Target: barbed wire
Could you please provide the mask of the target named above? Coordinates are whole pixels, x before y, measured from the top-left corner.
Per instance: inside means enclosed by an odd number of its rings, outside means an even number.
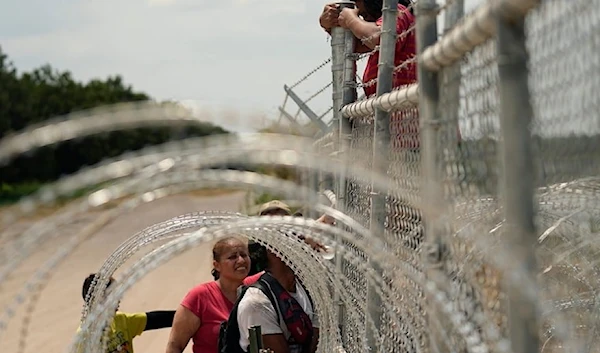
[[[333,82],[330,82],[314,93],[305,100],[304,103],[308,103],[309,102],[316,97],[332,86]]]
[[[331,106],[325,110],[319,117],[321,119],[325,116],[330,112],[333,110],[333,106]]]
[[[330,57],[326,59],[320,64],[303,76],[303,77],[289,87],[292,89],[296,87],[305,81],[328,64],[331,62],[332,58]]]

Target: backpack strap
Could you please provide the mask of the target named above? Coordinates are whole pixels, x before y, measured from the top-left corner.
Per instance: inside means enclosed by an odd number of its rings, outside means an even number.
[[[271,274],[267,272],[260,277],[262,280],[264,276],[264,281],[268,284],[272,286],[276,286],[281,287],[281,290],[285,290],[281,285],[277,280],[273,278]],[[299,278],[297,280],[302,287],[306,293],[307,295],[312,308],[313,308],[313,312],[315,310],[314,303],[309,291]],[[265,292],[265,293],[273,303],[278,301],[274,298],[275,295],[271,289],[269,294]],[[278,310],[280,309],[274,305],[274,309]],[[267,275],[270,277],[265,277]],[[268,296],[271,295],[271,297]]]
[[[268,296],[271,295],[270,299],[278,315],[278,321],[282,319],[279,318],[282,317],[286,320],[281,308],[286,308],[286,310],[290,310],[289,303],[285,303],[280,301],[285,299],[279,298],[285,293],[284,297],[288,297],[289,301],[293,302],[295,306],[308,321],[308,338],[304,338],[303,351],[306,351],[310,346],[312,340],[313,332],[309,317],[294,297],[290,295],[276,279],[269,273],[265,272],[261,277],[258,282],[261,282],[268,290],[264,293]],[[292,335],[291,340],[297,344],[301,344],[299,342],[293,339],[295,331],[292,323],[286,321],[285,323],[288,328],[288,330]],[[300,284],[307,294],[306,288],[300,283]],[[309,300],[312,305],[312,300],[309,295]]]
[[[254,283],[250,286],[252,287],[260,289],[267,297],[271,303],[273,307],[277,313],[277,321],[280,325],[280,307],[278,301],[275,297],[275,295],[269,284],[267,280],[262,278],[267,274],[265,273]]]
[[[257,288],[267,296],[276,310],[277,310],[278,306],[273,293],[265,284],[266,283],[259,280],[251,285],[241,285],[238,289],[237,293],[238,295],[236,300],[227,320],[221,323],[219,331],[218,348],[218,353],[243,353],[244,351],[239,345],[240,334],[239,329],[239,325],[237,319],[239,305],[245,294],[249,288]],[[279,313],[277,316],[278,324],[280,323]]]
[[[221,323],[219,328],[218,345],[217,353],[242,353],[244,352],[239,345],[240,334],[239,331],[239,326],[237,320],[237,316],[239,304],[245,293],[249,287],[242,284],[238,290],[238,295],[236,300],[227,320],[222,322]]]

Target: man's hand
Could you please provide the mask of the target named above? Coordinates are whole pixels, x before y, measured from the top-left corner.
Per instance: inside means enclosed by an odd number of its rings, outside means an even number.
[[[326,214],[323,215],[317,219],[317,222],[319,222],[330,225],[335,225],[335,219],[332,217]]]
[[[304,237],[303,241],[312,247],[312,248],[318,252],[327,251],[327,249],[324,245],[317,241],[309,237]],[[317,222],[319,222],[330,225],[335,225],[335,219],[332,217],[326,214],[323,215],[317,219]]]
[[[324,245],[313,239],[309,237],[305,237],[304,242],[310,246],[312,247],[312,249],[318,252],[326,251],[327,249]]]
[[[357,21],[360,21],[359,14],[359,9],[357,8],[352,9],[350,8],[344,8],[339,14],[338,19],[338,23],[340,27],[348,29]]]
[[[323,11],[319,18],[319,22],[322,28],[326,30],[326,31],[330,31],[332,27],[338,26],[338,19],[339,11],[336,3],[326,4]]]

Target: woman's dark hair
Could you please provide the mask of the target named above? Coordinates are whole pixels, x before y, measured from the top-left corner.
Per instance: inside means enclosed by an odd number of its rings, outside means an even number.
[[[212,252],[214,262],[215,261],[219,261],[221,257],[225,247],[227,246],[227,244],[233,240],[240,240],[240,238],[234,236],[230,236],[224,238],[217,241],[213,247]],[[213,276],[214,280],[219,280],[220,276],[219,272],[215,269],[213,268],[211,271],[211,275]]]
[[[367,14],[375,20],[380,18],[382,15],[383,0],[363,0]],[[398,3],[408,8],[412,4],[412,0],[399,0]],[[410,12],[413,13],[413,9],[411,7]]]
[[[211,271],[211,275],[212,275],[215,281],[219,279],[220,277],[220,276],[219,272],[215,269],[213,268]]]

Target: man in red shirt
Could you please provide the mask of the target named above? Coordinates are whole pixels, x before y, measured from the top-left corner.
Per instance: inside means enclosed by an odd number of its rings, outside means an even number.
[[[363,86],[366,97],[370,97],[376,95],[379,55],[378,46],[380,42],[381,28],[383,20],[382,15],[383,0],[356,0],[356,9],[345,8],[340,11],[335,3],[326,5],[319,19],[320,25],[326,32],[331,33],[331,27],[338,26],[349,30],[357,37],[355,53],[372,53],[369,57],[363,76]],[[419,121],[417,109],[404,109],[391,112],[390,121],[390,149],[394,151],[394,174],[397,179],[402,180],[409,190],[415,189],[419,179],[418,168],[413,167],[419,160]],[[414,28],[415,18],[412,12],[410,0],[399,0],[396,27],[397,38],[395,47],[394,64],[395,68],[392,83],[394,89],[417,82],[416,58],[416,36]],[[399,208],[403,214],[402,231],[409,232],[419,228],[421,223],[420,212],[412,208],[406,201],[393,197],[392,206]],[[420,244],[423,233],[416,232],[414,244]]]
[[[355,9],[345,8],[340,11],[335,3],[326,5],[320,17],[320,24],[329,34],[333,26],[339,26],[350,30],[358,40],[356,47],[356,53],[370,53],[379,45],[382,21],[382,0],[357,0]],[[397,36],[394,64],[396,68],[393,79],[393,88],[399,87],[417,82],[416,65],[413,60],[416,54],[416,38],[414,30],[415,17],[409,8],[411,0],[399,0],[398,9],[398,16],[396,26]],[[365,96],[370,97],[376,93],[376,81],[378,72],[379,50],[369,56],[363,77]]]

